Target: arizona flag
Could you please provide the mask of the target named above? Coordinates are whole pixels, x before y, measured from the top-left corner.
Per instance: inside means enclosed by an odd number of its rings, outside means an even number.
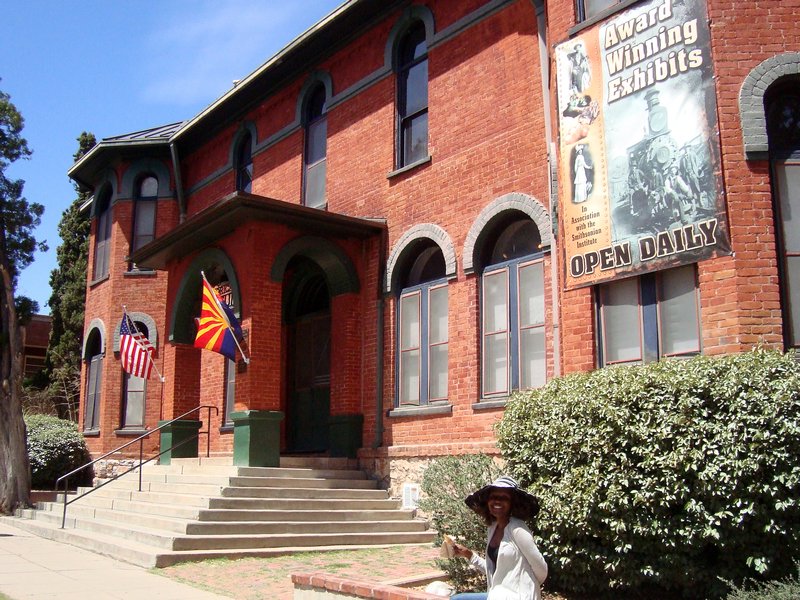
[[[203,276],[202,297],[202,305],[200,317],[197,321],[198,328],[195,340],[194,347],[213,351],[221,354],[232,360],[236,358],[237,339],[242,337],[241,326],[230,308],[224,301],[219,298],[213,288]]]
[[[125,311],[120,326],[120,358],[123,370],[133,376],[148,379],[151,373],[153,362],[152,356],[154,348],[147,338],[136,329]]]

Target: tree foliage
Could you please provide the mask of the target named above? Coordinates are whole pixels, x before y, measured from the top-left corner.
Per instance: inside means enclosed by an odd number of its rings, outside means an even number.
[[[28,202],[22,195],[24,184],[22,180],[9,178],[6,169],[17,160],[28,158],[31,153],[26,141],[21,135],[25,120],[5,92],[0,91],[0,336],[0,447],[0,513],[7,513],[29,502],[30,472],[26,448],[26,435],[21,402],[23,347],[15,295],[15,290],[19,273],[32,262],[35,250],[47,248],[44,244],[37,241],[33,234],[34,228],[39,225],[44,208],[40,204]],[[35,310],[35,303],[27,301],[27,310]]]
[[[46,373],[49,379],[50,391],[62,418],[77,420],[78,397],[88,258],[88,241],[90,229],[89,212],[80,208],[89,200],[90,192],[81,190],[76,184],[77,197],[63,214],[58,227],[61,243],[57,249],[57,268],[52,271],[50,277],[51,296],[48,302],[51,310],[52,326],[46,358]],[[95,136],[84,131],[77,139],[79,147],[74,157],[76,162],[96,144]]]
[[[761,348],[744,354],[657,362],[646,366],[610,368],[558,378],[541,389],[522,394],[510,402],[498,429],[498,443],[512,475],[540,498],[542,509],[537,523],[553,581],[568,590],[588,593],[597,598],[654,585],[688,598],[719,598],[728,588],[719,578],[739,584],[747,578],[780,579],[794,572],[793,560],[800,559],[800,420],[800,365],[793,356]]]

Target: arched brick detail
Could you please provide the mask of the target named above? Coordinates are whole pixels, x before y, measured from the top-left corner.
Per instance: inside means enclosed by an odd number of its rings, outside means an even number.
[[[158,347],[157,330],[155,320],[148,314],[140,312],[127,312],[128,315],[132,321],[142,323],[147,327],[148,335],[148,339],[155,349]],[[113,348],[113,352],[119,352],[120,346],[120,330],[122,318],[120,318],[114,329]]]
[[[397,47],[401,37],[412,23],[416,21],[421,21],[424,25],[426,32],[426,43],[429,49],[434,42],[435,28],[435,23],[433,15],[429,8],[419,5],[414,5],[406,8],[393,27],[387,39],[387,43],[385,47],[384,63],[386,68],[390,70],[394,69]]]
[[[398,261],[406,249],[415,242],[424,239],[430,239],[438,245],[444,255],[446,275],[449,279],[456,276],[456,258],[454,246],[451,239],[444,229],[435,224],[427,223],[416,225],[407,230],[394,245],[387,262],[385,289],[387,293],[391,292],[395,287],[397,276],[395,272]]]
[[[97,328],[101,341],[101,347],[103,350],[103,354],[105,354],[106,342],[106,333],[105,326],[102,320],[98,318],[93,318],[86,329],[83,339],[82,358],[84,361],[87,359],[86,352],[88,341],[93,330]]]
[[[484,208],[478,216],[469,231],[464,244],[463,261],[463,266],[465,273],[472,273],[475,269],[475,253],[478,246],[478,241],[481,234],[492,220],[505,211],[514,210],[528,215],[538,227],[543,248],[549,248],[552,242],[551,231],[551,217],[546,208],[535,198],[527,194],[512,192],[496,199]]]
[[[739,95],[739,105],[745,156],[749,160],[762,160],[768,158],[768,143],[764,97],[770,86],[783,77],[800,74],[800,53],[792,52],[778,55],[765,60],[753,69],[744,80]]]
[[[135,161],[129,166],[123,175],[121,189],[119,194],[121,198],[134,198],[136,194],[136,183],[140,176],[144,174],[152,174],[158,179],[158,198],[171,198],[170,181],[170,173],[168,168],[163,161],[155,159],[148,158]]]
[[[278,252],[270,272],[271,281],[281,282],[290,261],[296,256],[303,256],[315,262],[324,272],[329,291],[332,297],[342,294],[358,292],[360,285],[356,269],[349,257],[341,248],[329,240],[313,236],[304,236],[290,241]]]
[[[317,70],[310,74],[304,83],[298,96],[296,110],[295,124],[299,125],[303,123],[303,117],[305,113],[305,107],[309,99],[309,93],[315,88],[318,83],[322,84],[325,90],[326,102],[330,103],[330,101],[333,96],[333,85],[331,76],[329,72]]]
[[[240,142],[246,133],[250,134],[251,155],[255,153],[257,145],[257,130],[255,124],[250,120],[242,122],[234,135],[232,141],[229,151],[228,159],[230,168],[235,168],[236,164],[236,157]]]

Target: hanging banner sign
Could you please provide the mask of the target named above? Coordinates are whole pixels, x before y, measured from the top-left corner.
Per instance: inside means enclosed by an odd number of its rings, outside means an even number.
[[[708,23],[704,0],[654,0],[638,4],[556,47],[556,57],[560,142],[560,199],[566,288],[574,288],[685,264],[730,253],[726,206],[721,178],[719,136]]]

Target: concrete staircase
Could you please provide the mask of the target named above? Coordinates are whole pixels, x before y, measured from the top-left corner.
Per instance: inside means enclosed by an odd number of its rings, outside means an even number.
[[[34,510],[22,510],[5,522],[41,536],[62,541],[144,567],[164,567],[181,562],[223,557],[269,556],[294,552],[349,549],[376,546],[431,543],[435,535],[424,520],[416,519],[412,510],[404,510],[348,459],[282,457],[280,467],[234,467],[230,458],[173,459],[171,466],[151,465],[144,466],[142,491],[138,492],[138,473],[131,473],[68,505],[65,529],[60,529],[63,503],[40,502]]]

